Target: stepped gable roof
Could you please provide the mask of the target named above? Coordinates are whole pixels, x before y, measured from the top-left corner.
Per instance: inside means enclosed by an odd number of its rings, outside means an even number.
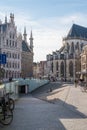
[[[67,38],[75,38],[73,37],[82,38],[87,38],[87,28],[79,25],[73,24],[67,36]]]
[[[7,28],[8,25],[9,27],[10,23],[3,23],[5,24],[0,24],[0,32],[2,28],[3,33],[4,32],[5,32]]]
[[[29,52],[30,52],[30,50],[26,42],[23,40],[22,43],[22,51]]]
[[[0,32],[2,27],[2,31],[5,32],[7,27],[7,24],[1,24],[0,27]]]

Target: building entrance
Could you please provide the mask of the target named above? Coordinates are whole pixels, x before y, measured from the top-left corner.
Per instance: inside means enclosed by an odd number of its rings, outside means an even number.
[[[24,94],[25,92],[25,85],[21,85],[23,86],[19,86],[18,90],[19,88],[19,94]]]

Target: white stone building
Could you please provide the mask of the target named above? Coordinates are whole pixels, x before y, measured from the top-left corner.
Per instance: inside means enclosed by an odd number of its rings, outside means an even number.
[[[74,80],[79,77],[76,75],[78,74],[80,70],[81,72],[81,68],[80,55],[82,51],[83,47],[83,46],[87,44],[87,28],[74,24],[73,24],[68,34],[64,39],[63,37],[63,45],[59,50],[55,51],[51,54],[48,54],[47,57],[47,61],[48,75],[52,76],[57,77],[58,81],[59,80],[63,79],[65,81],[70,80]]]
[[[8,17],[5,17],[5,21],[3,24],[0,20],[0,50],[3,55],[5,53],[7,57],[7,63],[5,65],[1,65],[1,67],[3,67],[5,71],[4,75],[4,79],[9,79],[11,77],[16,78],[20,77],[21,69],[21,53],[22,49],[21,45],[22,41],[22,37],[21,34],[17,34],[17,27],[15,25],[14,18],[14,14],[11,13],[10,16],[10,20],[8,23],[7,18]]]
[[[87,45],[83,47],[83,50],[81,54],[81,74],[80,72],[81,76],[80,74],[80,79],[84,80],[86,83],[87,85]]]

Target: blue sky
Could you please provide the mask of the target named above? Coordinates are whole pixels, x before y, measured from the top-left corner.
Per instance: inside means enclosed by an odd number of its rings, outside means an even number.
[[[54,51],[58,50],[62,45],[62,38],[66,36],[73,23],[81,25],[87,27],[87,19],[86,21],[87,15],[87,1],[85,0],[4,0],[0,1],[0,18],[4,23],[4,17],[7,15],[9,21],[9,17],[10,13],[14,13],[15,18],[15,22],[17,26],[18,31],[22,33],[23,33],[24,26],[26,26],[27,33],[28,35],[28,40],[29,38],[31,29],[32,29],[34,40],[34,61],[46,60],[46,55],[53,52]]]

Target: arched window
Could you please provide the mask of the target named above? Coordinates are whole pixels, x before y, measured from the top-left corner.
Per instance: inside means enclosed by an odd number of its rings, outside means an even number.
[[[73,64],[72,60],[69,64],[69,73],[70,75],[68,76],[73,77]]]
[[[13,40],[14,38],[14,33],[13,35]]]
[[[75,52],[74,51],[74,43],[72,41],[71,46],[71,53]]]
[[[64,77],[64,62],[62,60],[60,68],[61,70],[61,77]]]
[[[84,45],[85,44],[81,43],[81,52],[82,50]]]
[[[58,62],[56,62],[56,69],[58,72]]]
[[[10,33],[10,40],[11,38],[11,31]]]
[[[79,49],[79,42],[77,42],[76,45],[75,49]]]
[[[6,42],[6,43],[8,47],[8,38]]]

